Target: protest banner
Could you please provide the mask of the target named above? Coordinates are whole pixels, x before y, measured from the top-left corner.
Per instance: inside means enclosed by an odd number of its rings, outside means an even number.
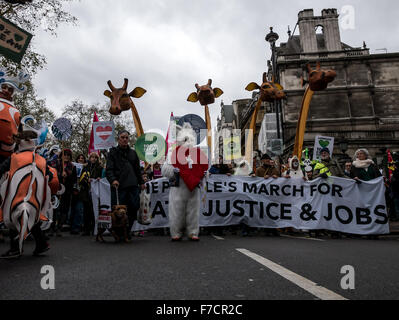
[[[226,226],[244,223],[252,227],[263,228],[281,228],[292,227],[297,229],[310,230],[323,229],[361,235],[382,234],[389,234],[388,214],[385,200],[383,178],[377,179],[359,184],[352,180],[334,177],[306,182],[301,179],[269,179],[246,177],[229,177],[222,175],[212,175],[208,180],[201,196],[200,221],[200,226]],[[168,227],[169,180],[162,178],[147,183],[147,191],[151,193],[150,209],[152,213],[152,224],[147,227],[135,224],[133,230]]]
[[[334,154],[333,153],[334,147],[334,139],[333,137],[321,136],[316,136],[315,141],[313,155],[313,160],[320,160],[320,153],[323,148],[328,148],[330,152],[330,155]]]
[[[64,118],[60,118],[55,121],[52,126],[52,132],[56,139],[60,141],[61,141],[62,149],[62,167],[63,173],[65,169],[64,150],[64,146],[63,142],[67,141],[72,135],[73,130],[71,122],[68,119]]]
[[[223,157],[225,161],[230,161],[240,159],[242,158],[241,151],[241,137],[239,136],[234,136],[232,137],[227,137],[223,138],[223,147],[224,157]]]
[[[97,150],[106,150],[110,149],[115,146],[115,136],[114,132],[115,130],[115,126],[113,121],[100,121],[98,122],[93,122],[94,142],[94,149]]]
[[[80,178],[82,171],[84,167],[84,164],[80,163],[72,162],[72,163],[75,167],[76,169],[77,177]]]
[[[99,227],[102,228],[107,229],[111,228],[112,224],[111,211],[111,195],[110,186],[106,178],[99,180],[94,180],[91,184],[91,193],[93,206],[93,210],[95,218],[95,224],[94,235],[97,235],[97,231]]]
[[[71,136],[73,131],[71,122],[67,119],[65,118],[61,118],[56,120],[53,124],[52,128],[52,132],[55,138],[60,141],[67,141]]]
[[[32,34],[22,29],[13,23],[1,16],[0,17],[0,54],[13,61],[19,64],[21,61],[32,38]]]

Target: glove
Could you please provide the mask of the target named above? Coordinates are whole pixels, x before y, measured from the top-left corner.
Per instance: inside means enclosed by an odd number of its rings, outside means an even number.
[[[179,168],[175,168],[173,169],[174,173],[180,173],[180,169]]]
[[[357,184],[362,184],[362,181],[360,179],[356,178],[357,179],[354,179]]]
[[[323,173],[319,176],[322,178],[325,179],[329,178],[328,177],[327,173]]]

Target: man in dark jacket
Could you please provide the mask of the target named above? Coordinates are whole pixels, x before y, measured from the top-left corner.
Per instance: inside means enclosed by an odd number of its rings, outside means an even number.
[[[255,175],[253,176],[265,178],[266,179],[271,178],[271,177],[275,179],[281,176],[280,172],[274,165],[274,163],[271,158],[268,154],[264,154],[261,158],[262,166],[256,169]]]
[[[141,175],[140,162],[136,152],[128,146],[129,138],[129,132],[123,131],[118,134],[118,146],[111,149],[108,155],[106,170],[106,175],[107,179],[111,185],[111,202],[112,206],[118,204],[118,198],[119,200],[119,204],[128,206],[129,230],[129,240],[130,238],[130,231],[137,216],[137,212],[140,207],[140,189],[144,191],[145,185]]]

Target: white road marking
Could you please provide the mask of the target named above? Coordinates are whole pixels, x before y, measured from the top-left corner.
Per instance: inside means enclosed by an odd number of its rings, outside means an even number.
[[[226,240],[224,238],[217,236],[213,234],[211,235],[217,240]]]
[[[281,234],[280,236],[288,238],[298,239],[307,240],[316,241],[325,242],[326,240],[314,238],[299,237],[287,235]]]
[[[246,249],[235,249],[245,255],[256,261],[266,267],[305,290],[318,298],[322,300],[349,300],[342,296],[315,283],[275,263],[269,260]]]

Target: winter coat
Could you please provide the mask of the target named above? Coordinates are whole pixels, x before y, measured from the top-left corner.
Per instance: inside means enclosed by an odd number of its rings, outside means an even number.
[[[373,163],[370,164],[368,168],[362,168],[356,167],[356,160],[351,167],[350,177],[353,178],[358,177],[360,180],[365,181],[369,181],[377,178],[381,176],[381,174],[377,166]]]
[[[318,178],[321,174],[325,173],[328,176],[345,177],[345,176],[342,169],[338,163],[338,162],[330,158],[329,160],[322,160],[315,165],[313,179],[314,179]]]
[[[119,188],[122,189],[132,187],[136,187],[140,185],[144,184],[141,174],[140,161],[135,151],[129,147],[125,149],[121,148],[118,146],[111,149],[107,157],[106,176],[111,185],[115,180],[119,182]]]

